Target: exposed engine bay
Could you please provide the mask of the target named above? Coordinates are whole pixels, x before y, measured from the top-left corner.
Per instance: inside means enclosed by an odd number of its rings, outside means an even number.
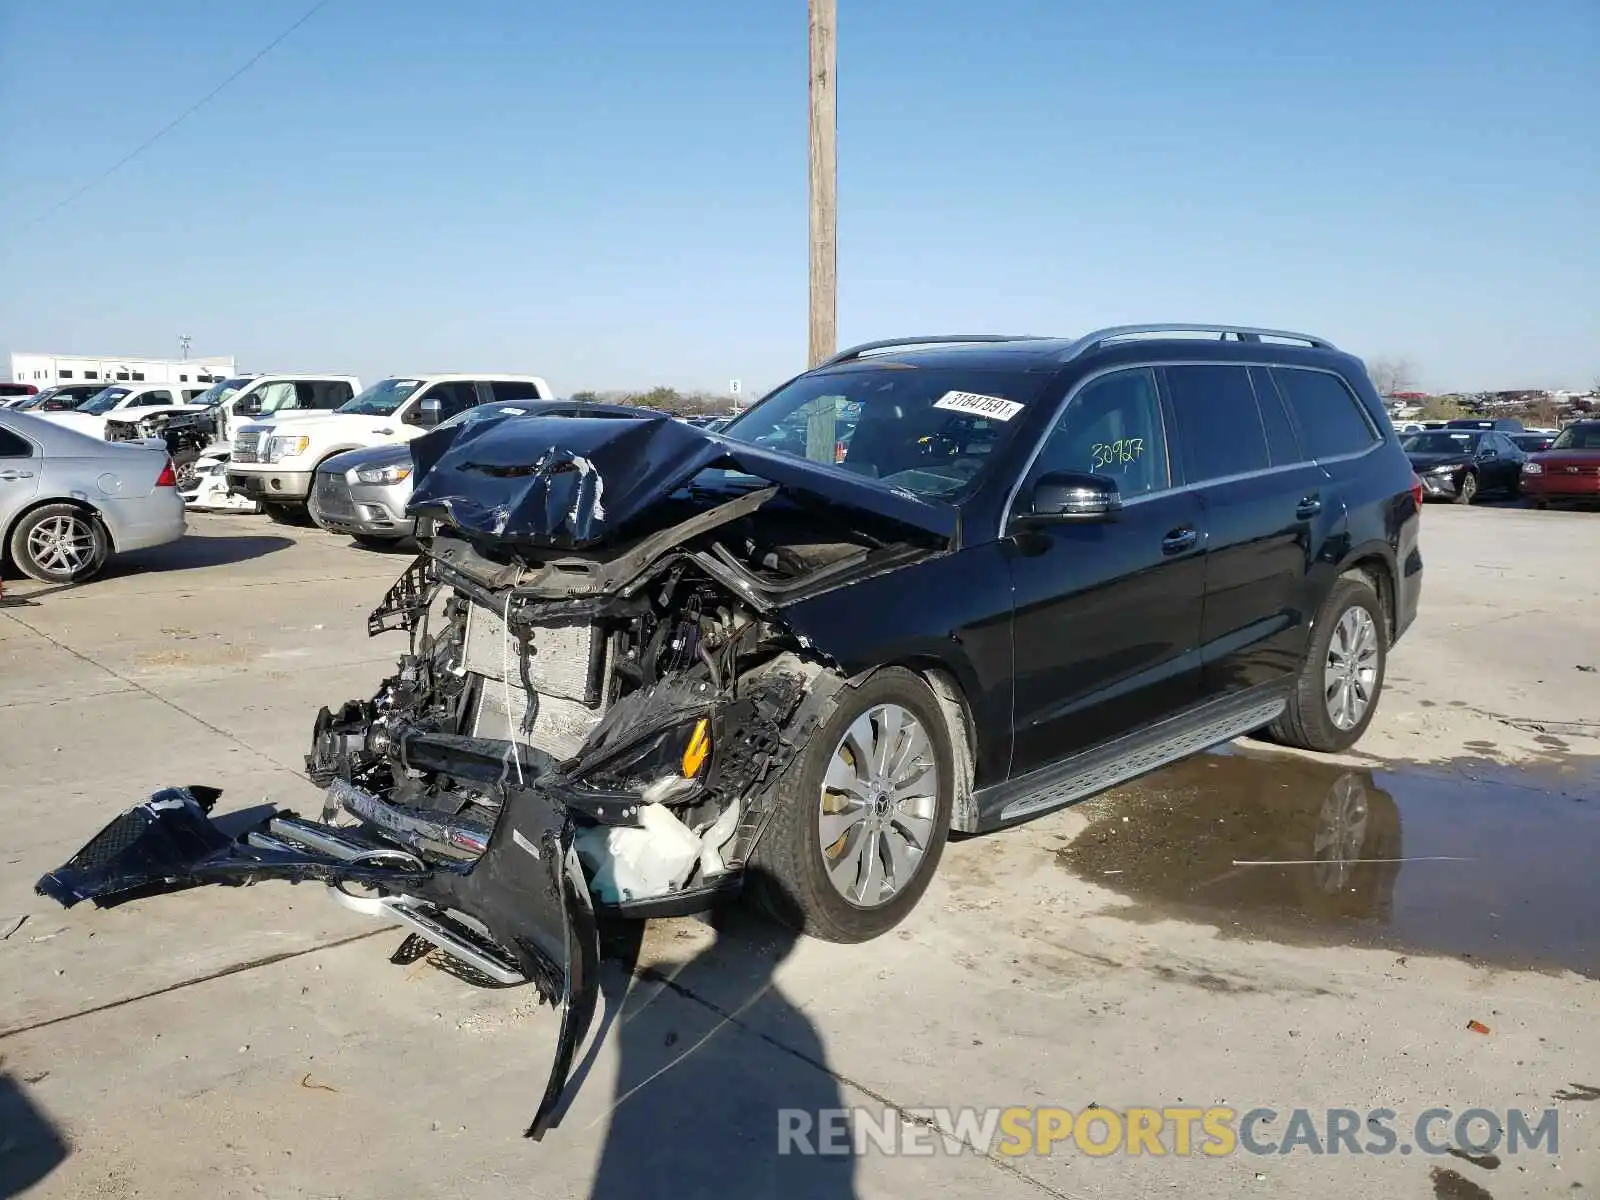
[[[118,818],[64,866],[40,879],[37,890],[69,905],[88,898],[103,906],[156,890],[219,882],[322,881],[347,908],[396,921],[410,931],[396,962],[438,949],[495,984],[529,983],[564,1012],[554,1068],[529,1136],[548,1129],[596,1005],[596,908],[643,917],[689,913],[734,892],[771,816],[776,784],[851,680],[783,616],[786,605],[942,552],[944,533],[900,521],[896,498],[874,513],[764,481],[736,463],[737,482],[713,491],[686,482],[729,455],[724,445],[677,422],[524,419],[485,431],[469,424],[413,443],[420,475],[410,510],[433,523],[431,539],[369,617],[368,634],[404,631],[409,646],[375,694],[318,713],[305,768],[327,798],[317,820],[281,811],[235,840],[223,835],[207,816],[217,794],[198,787],[168,789]],[[651,458],[659,474],[642,487],[606,457],[628,438],[627,458]],[[575,425],[599,426],[591,446],[555,445],[554,432]]]

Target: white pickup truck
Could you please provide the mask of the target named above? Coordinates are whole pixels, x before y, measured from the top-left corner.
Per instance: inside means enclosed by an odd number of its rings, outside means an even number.
[[[332,412],[280,411],[267,420],[251,422],[236,429],[226,476],[229,491],[261,502],[276,520],[298,523],[309,496],[318,465],[331,456],[353,450],[409,441],[434,425],[478,404],[555,397],[544,379],[533,376],[486,374],[452,374],[386,378]]]

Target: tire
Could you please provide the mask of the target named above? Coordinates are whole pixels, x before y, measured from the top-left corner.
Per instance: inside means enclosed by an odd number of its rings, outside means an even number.
[[[942,712],[931,689],[911,671],[887,667],[856,690],[846,690],[836,711],[821,725],[789,770],[774,799],[776,810],[746,869],[746,882],[752,896],[769,915],[800,932],[827,941],[851,943],[874,939],[900,923],[919,901],[934,874],[948,836],[954,792],[953,755]],[[824,802],[837,805],[846,793],[838,790],[825,800],[824,782],[832,770],[836,777],[851,777],[849,746],[861,744],[862,720],[868,733],[889,732],[883,717],[897,718],[896,710],[913,718],[925,737],[925,756],[936,776],[929,788],[927,774],[898,773],[908,786],[899,796],[871,793],[831,844],[842,885],[835,884],[826,865],[821,822],[828,816],[837,824],[846,813],[823,811]],[[869,863],[876,862],[880,880],[886,880],[896,847],[902,854],[919,842],[921,851],[904,881],[871,904],[847,899],[841,887],[853,887],[859,895],[870,885]],[[905,743],[892,737],[887,742],[891,754]],[[852,861],[859,869],[849,875]]]
[[[305,508],[299,505],[269,502],[260,502],[270,519],[279,525],[304,526],[312,523]]]
[[[401,546],[404,538],[391,538],[365,534],[352,534],[352,539],[359,546],[365,549],[377,552],[392,552]]]
[[[197,478],[196,467],[197,458],[190,457],[176,464],[176,477],[177,489],[181,492],[192,491]]]
[[[1386,623],[1378,597],[1367,581],[1347,577],[1339,579],[1315,620],[1306,659],[1295,682],[1286,711],[1267,728],[1270,737],[1281,744],[1324,753],[1337,753],[1351,748],[1365,732],[1380,701],[1386,670],[1387,648]],[[1342,687],[1332,699],[1328,671],[1330,651],[1337,635],[1342,641],[1353,625],[1358,632],[1365,622],[1351,613],[1364,614],[1372,638],[1370,661],[1363,652],[1357,662],[1369,663],[1372,674],[1362,690],[1367,702],[1349,725],[1340,724],[1350,713],[1341,707],[1341,719],[1336,719],[1329,706],[1346,695]]]
[[[1466,471],[1457,486],[1457,494],[1454,502],[1463,505],[1472,505],[1478,493],[1478,479],[1476,473],[1472,471]]]
[[[96,516],[76,506],[62,503],[45,505],[26,514],[13,529],[9,544],[10,554],[19,569],[35,580],[53,584],[82,583],[102,571],[110,551],[109,536]]]

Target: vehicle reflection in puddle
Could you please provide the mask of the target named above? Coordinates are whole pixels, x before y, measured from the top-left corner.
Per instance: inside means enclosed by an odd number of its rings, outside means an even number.
[[[1500,966],[1566,968],[1600,979],[1600,927],[1593,919],[1600,889],[1600,759],[1577,760],[1559,773],[1471,763],[1436,769],[1403,766],[1369,770],[1256,752],[1204,754],[1091,802],[1080,809],[1092,823],[1057,855],[1075,874],[1128,895],[1134,906],[1112,908],[1114,915],[1137,919],[1172,917],[1215,923],[1224,933],[1286,941],[1347,941],[1446,954]]]

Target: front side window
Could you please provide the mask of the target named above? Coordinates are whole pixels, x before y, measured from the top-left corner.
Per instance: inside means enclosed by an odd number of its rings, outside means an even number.
[[[799,377],[731,422],[720,434],[727,438],[822,464],[834,465],[890,488],[931,498],[954,499],[975,488],[985,469],[1013,435],[1027,406],[1036,401],[1049,376],[1014,370],[914,366],[902,363],[874,363]]]
[[[1266,469],[1271,462],[1264,426],[1246,367],[1228,365],[1169,366],[1165,371],[1172,397],[1187,481],[1194,484]]]
[[[436,384],[420,396],[422,400],[435,399],[440,402],[440,420],[456,416],[477,405],[479,400],[474,383],[470,381],[453,381]]]
[[[383,417],[393,416],[422,382],[418,378],[390,378],[373,385],[338,408],[338,413]]]
[[[298,395],[296,381],[276,381],[267,384],[256,393],[260,400],[260,416],[297,407]]]
[[[1153,372],[1147,367],[1120,371],[1095,379],[1073,396],[1045,440],[1027,479],[1030,484],[1049,473],[1100,474],[1116,481],[1121,497],[1128,498],[1167,489],[1171,482],[1169,459],[1158,390]]]
[[[174,403],[172,392],[164,390],[145,392],[134,398],[133,405],[139,407],[143,407],[159,405],[170,405]]]
[[[1600,423],[1571,424],[1558,435],[1551,447],[1554,450],[1600,450]]]
[[[1313,457],[1323,459],[1361,452],[1376,444],[1379,438],[1359,401],[1339,378],[1329,372],[1291,368],[1273,368],[1271,373],[1294,413]]]

